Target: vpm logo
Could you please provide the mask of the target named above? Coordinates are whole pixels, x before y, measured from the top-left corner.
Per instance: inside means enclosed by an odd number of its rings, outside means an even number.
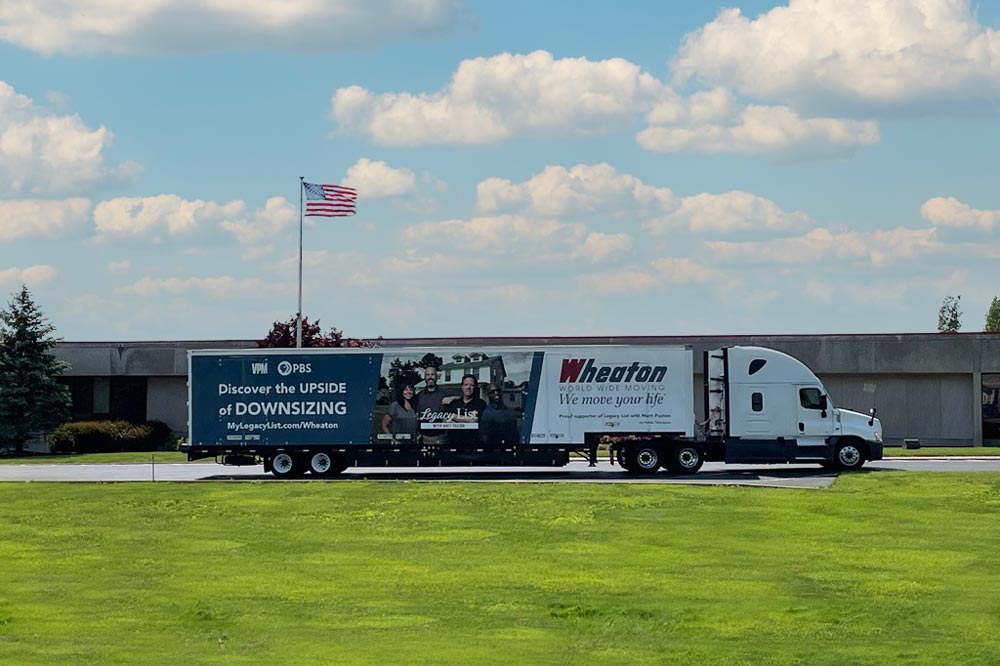
[[[265,362],[251,362],[251,371],[253,375],[264,375],[268,374],[268,364],[265,360]]]

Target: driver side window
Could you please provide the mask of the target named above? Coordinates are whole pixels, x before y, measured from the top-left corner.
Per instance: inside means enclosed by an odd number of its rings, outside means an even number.
[[[803,408],[810,409],[820,410],[824,408],[822,401],[822,392],[817,388],[804,388],[799,390],[800,403]]]

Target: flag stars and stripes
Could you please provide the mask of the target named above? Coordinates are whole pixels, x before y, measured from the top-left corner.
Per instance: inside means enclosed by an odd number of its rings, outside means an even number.
[[[357,193],[355,189],[339,185],[327,184],[303,183],[306,205],[305,216],[314,216],[333,217],[350,216],[356,214]]]

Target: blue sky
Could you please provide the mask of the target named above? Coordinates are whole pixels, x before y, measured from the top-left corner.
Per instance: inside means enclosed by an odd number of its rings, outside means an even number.
[[[360,191],[358,216],[305,222],[304,313],[355,336],[792,334],[932,331],[944,296],[962,294],[963,330],[981,330],[987,306],[1000,291],[1000,202],[996,148],[1000,142],[1000,3],[951,0],[792,0],[788,2],[481,2],[454,0],[309,1],[158,0],[146,3],[37,0],[31,6],[0,0],[0,294],[26,283],[65,340],[254,339],[296,311],[299,180],[353,185]]]

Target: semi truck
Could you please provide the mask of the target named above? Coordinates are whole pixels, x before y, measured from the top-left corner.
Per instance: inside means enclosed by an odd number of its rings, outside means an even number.
[[[626,473],[647,474],[663,469],[675,474],[694,474],[707,460],[731,463],[809,463],[842,470],[857,470],[867,461],[883,458],[882,427],[873,407],[868,414],[835,407],[820,379],[803,363],[782,351],[752,346],[733,346],[703,352],[697,388],[694,351],[688,346],[552,346],[548,347],[200,350],[188,352],[189,439],[182,447],[189,460],[213,458],[222,465],[261,465],[276,477],[332,476],[352,467],[535,466],[561,466],[581,456],[594,465],[603,452]]]

